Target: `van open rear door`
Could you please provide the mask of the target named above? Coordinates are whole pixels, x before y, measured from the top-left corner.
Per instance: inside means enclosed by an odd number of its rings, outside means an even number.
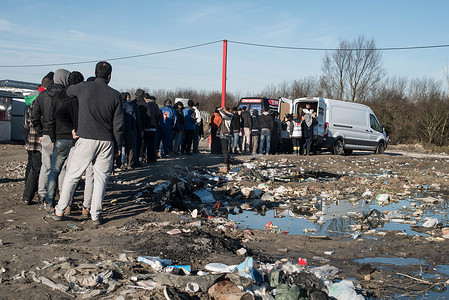
[[[286,114],[290,114],[293,113],[293,100],[286,98],[280,97],[279,99],[279,103],[278,110],[281,122],[283,120]]]
[[[321,144],[323,140],[323,136],[326,134],[329,127],[325,123],[326,117],[325,119],[326,109],[326,104],[323,98],[319,98],[317,108],[317,113],[318,125],[316,126],[317,130],[316,129],[317,141],[316,139],[317,144]]]

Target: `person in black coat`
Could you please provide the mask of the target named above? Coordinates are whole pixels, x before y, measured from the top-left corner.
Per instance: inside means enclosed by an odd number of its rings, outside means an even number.
[[[144,151],[143,150],[144,146],[143,141],[143,128],[146,121],[146,103],[143,97],[145,93],[143,89],[137,89],[135,93],[135,98],[132,102],[138,107],[137,114],[137,121],[138,125],[137,130],[138,130],[136,140],[136,149],[135,166],[140,166],[140,159],[143,155]]]
[[[233,107],[232,112],[233,116],[231,122],[231,131],[232,135],[231,149],[230,153],[237,153],[237,148],[239,144],[239,138],[241,126],[241,113],[242,112],[238,111],[237,107]]]
[[[301,124],[303,143],[304,151],[304,155],[310,155],[311,148],[314,136],[313,128],[318,124],[317,118],[316,120],[316,116],[317,115],[308,113],[304,115],[304,119]]]
[[[63,177],[59,179],[62,184],[65,172],[61,172],[68,157],[71,149],[74,143],[75,134],[78,126],[78,101],[77,97],[69,97],[66,92],[69,85],[81,83],[85,79],[80,72],[74,71],[67,76],[68,85],[53,97],[49,108],[48,131],[51,140],[54,145],[50,172],[48,177],[47,190],[44,207],[47,211],[51,211],[54,207],[55,203],[55,197],[58,177],[61,173]],[[63,188],[59,185],[59,189]]]
[[[264,152],[264,145],[266,141],[266,154],[270,154],[271,138],[272,133],[274,128],[274,120],[272,115],[270,112],[268,107],[265,107],[264,110],[260,116],[259,119],[260,139],[259,154],[263,154]]]
[[[34,102],[34,105],[31,114],[31,121],[35,130],[39,135],[42,148],[42,163],[39,178],[39,184],[38,193],[40,202],[43,202],[46,196],[47,190],[48,175],[50,173],[53,149],[53,145],[49,135],[49,131],[48,124],[50,116],[50,108],[53,96],[62,91],[67,84],[67,79],[70,72],[64,69],[59,69],[55,71],[54,82],[49,85],[45,91],[41,92]]]

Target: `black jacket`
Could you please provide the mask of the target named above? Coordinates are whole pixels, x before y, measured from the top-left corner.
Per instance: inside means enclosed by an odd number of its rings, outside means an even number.
[[[318,123],[317,119],[313,118],[312,117],[312,122],[310,127],[308,126],[307,125],[305,121],[302,121],[301,124],[302,133],[302,137],[306,138],[309,137],[313,137],[313,129]]]
[[[66,88],[55,95],[52,99],[50,107],[48,124],[49,135],[53,143],[57,140],[64,139],[68,140],[73,138],[72,135],[72,130],[77,130],[78,120],[78,99],[75,97],[71,97],[67,96]]]
[[[247,109],[246,111],[242,111],[241,118],[243,122],[243,128],[248,128],[252,129],[252,118],[249,111]]]
[[[143,120],[142,125],[143,129],[152,129],[157,128],[160,126],[161,116],[161,112],[158,106],[154,101],[149,101],[151,102],[146,103],[145,120],[143,117],[142,120]]]
[[[183,131],[184,127],[184,117],[182,109],[175,109],[175,111],[177,122],[176,122],[174,127],[174,131],[179,132],[179,131]]]
[[[147,118],[148,120],[147,111],[147,106],[145,100],[142,98],[144,97],[139,97],[132,101],[136,104],[136,105],[138,109],[138,123],[140,123],[140,131],[146,129],[144,125],[148,123]]]
[[[235,132],[235,131],[239,132],[241,127],[241,119],[240,115],[236,112],[237,113],[233,113],[233,116],[231,122],[231,131]]]
[[[96,78],[95,81],[83,82],[67,87],[67,96],[77,96],[79,103],[79,111],[77,135],[82,138],[95,140],[115,142],[117,147],[121,147],[123,134],[123,120],[124,116],[122,103],[120,93],[114,89],[108,86],[107,81],[102,78]]]
[[[259,123],[259,115],[256,116],[254,115],[251,116],[252,120],[252,130],[251,134],[254,135],[258,135],[260,134]]]
[[[50,116],[50,108],[53,96],[63,90],[64,86],[60,84],[53,83],[48,86],[47,90],[46,90],[39,94],[39,95],[34,102],[34,106],[31,113],[31,121],[36,131],[40,136],[45,135],[49,135],[48,123]]]
[[[273,117],[270,113],[263,112],[259,117],[259,129],[269,129],[270,131],[273,130],[274,126],[274,122]]]

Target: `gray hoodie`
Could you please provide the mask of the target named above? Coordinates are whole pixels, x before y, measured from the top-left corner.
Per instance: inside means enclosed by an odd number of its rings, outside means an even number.
[[[65,69],[59,69],[55,71],[54,76],[54,83],[64,85],[62,86],[67,87],[68,85],[68,78],[71,72]]]

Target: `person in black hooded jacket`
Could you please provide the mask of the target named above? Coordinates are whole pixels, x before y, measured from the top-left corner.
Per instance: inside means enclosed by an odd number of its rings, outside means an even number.
[[[62,90],[53,96],[49,110],[48,128],[50,139],[54,145],[50,172],[48,178],[47,190],[44,207],[47,211],[51,211],[54,207],[56,189],[58,177],[62,177],[58,181],[62,183],[65,172],[61,172],[66,161],[73,144],[75,133],[78,126],[78,99],[75,97],[69,97],[66,92],[68,86],[82,82],[84,78],[80,72],[74,71],[67,76],[67,86]]]
[[[34,102],[34,106],[31,113],[31,121],[36,131],[40,137],[40,140],[42,148],[42,163],[39,178],[38,191],[39,201],[43,202],[46,196],[48,176],[50,172],[51,166],[53,147],[49,134],[48,124],[50,116],[50,106],[52,101],[52,97],[63,90],[66,85],[67,87],[67,79],[70,72],[64,69],[59,69],[55,71],[54,78],[54,82],[48,86],[46,90],[39,94],[39,95]]]
[[[241,126],[241,111],[239,111],[237,107],[233,107],[232,109],[233,117],[231,121],[231,126],[232,138],[231,149],[230,153],[238,154],[237,153],[237,148],[239,145],[239,138]]]
[[[138,125],[137,129],[138,129],[136,140],[136,152],[135,163],[134,161],[135,166],[140,166],[140,159],[143,155],[144,151],[143,134],[144,125],[142,125],[147,123],[147,105],[143,97],[145,93],[145,91],[141,89],[137,89],[135,93],[135,98],[132,102],[138,107],[137,114],[137,121]]]

